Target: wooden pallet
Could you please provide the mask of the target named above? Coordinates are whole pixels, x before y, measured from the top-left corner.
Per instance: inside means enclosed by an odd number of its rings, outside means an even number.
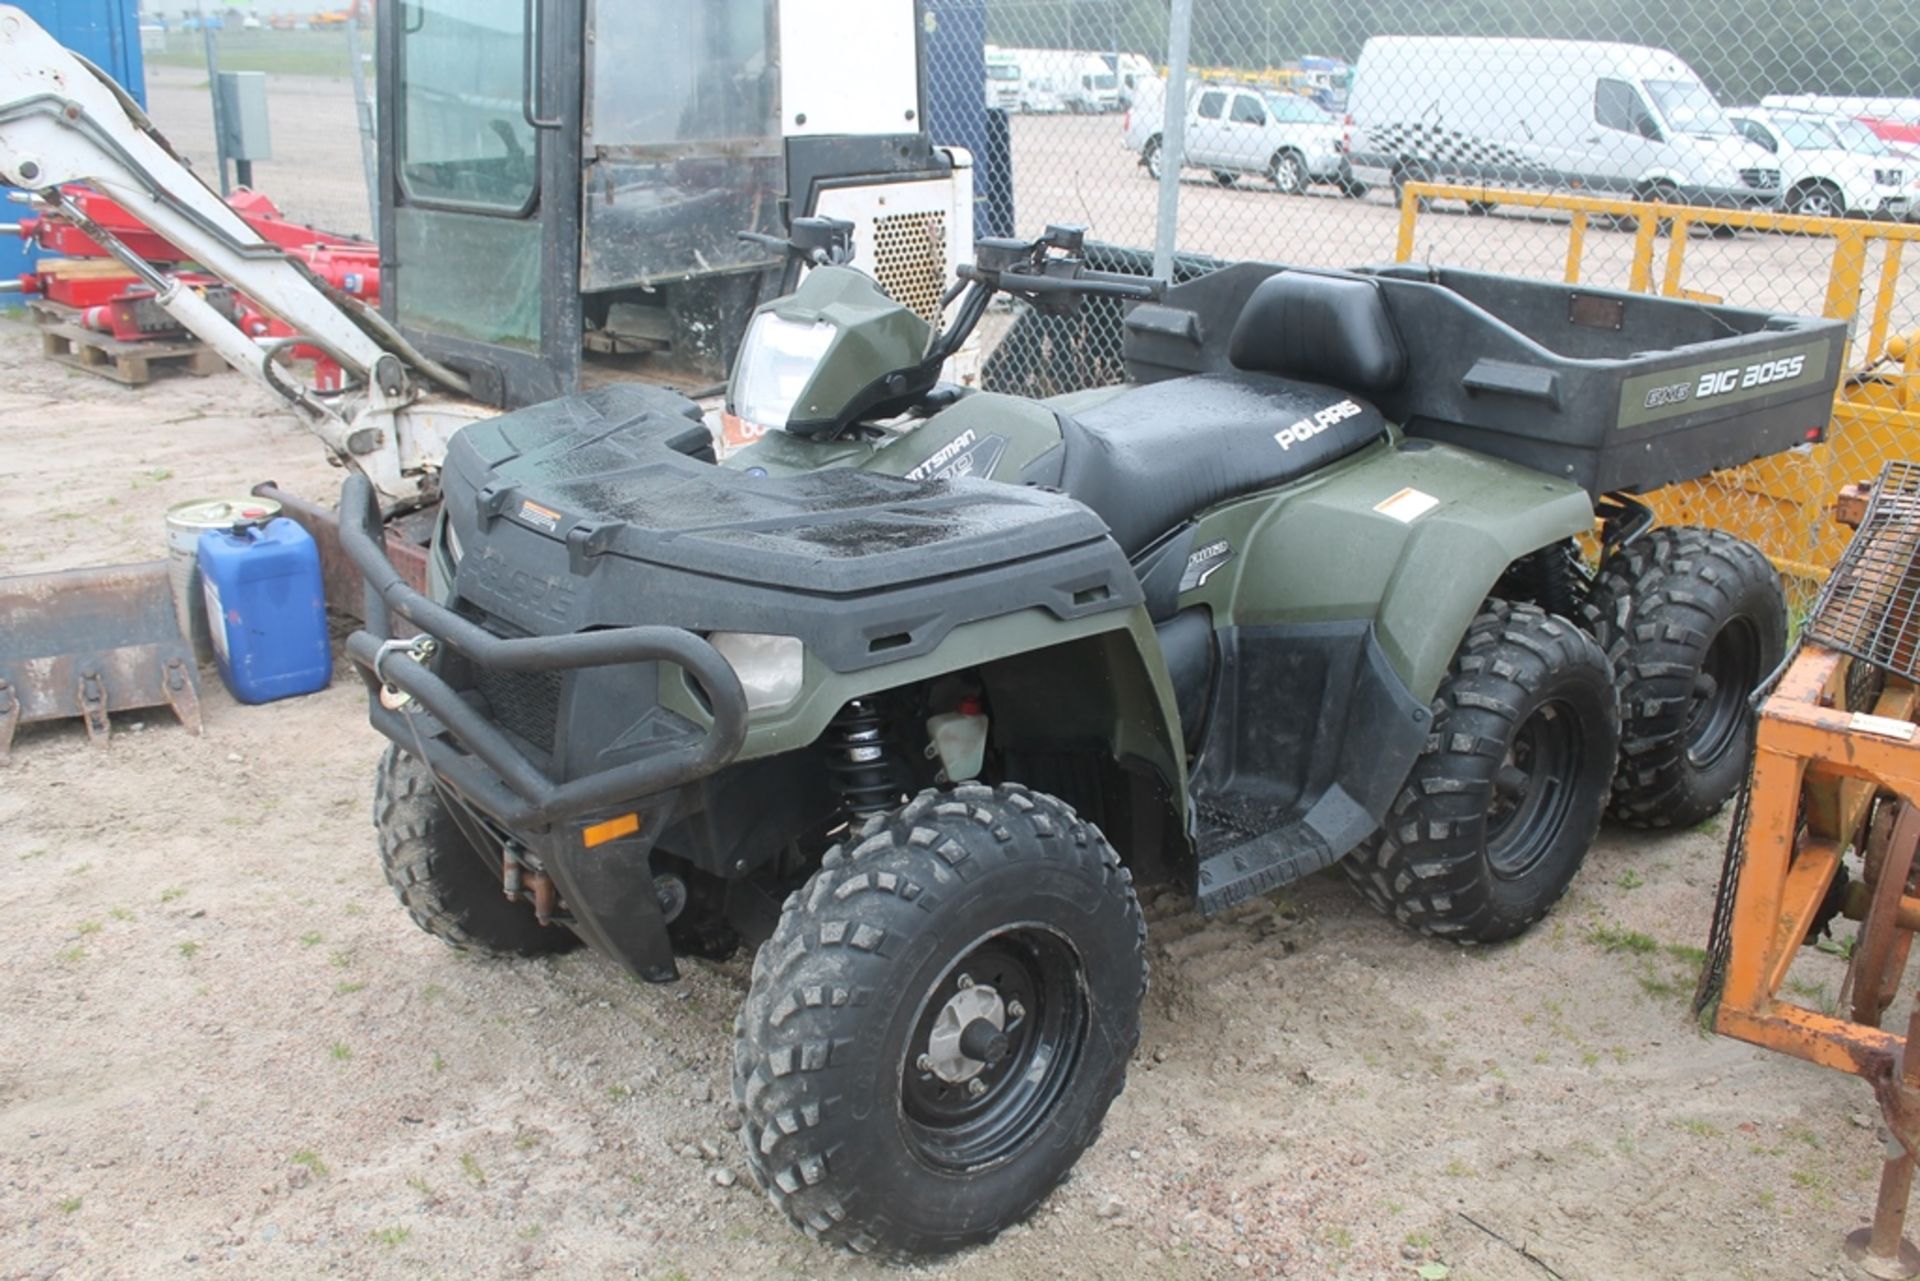
[[[157,369],[180,368],[197,377],[206,377],[227,368],[224,362],[211,346],[193,339],[157,339],[128,342],[81,326],[75,309],[40,299],[30,304],[42,336],[44,355],[49,359],[134,387],[150,382]]]

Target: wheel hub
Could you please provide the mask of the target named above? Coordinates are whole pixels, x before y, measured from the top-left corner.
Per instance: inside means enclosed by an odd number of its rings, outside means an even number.
[[[995,989],[985,984],[963,983],[937,1014],[925,1051],[926,1070],[948,1084],[963,1084],[1004,1059],[1010,1046],[1005,1031],[1007,1015],[1004,1001]]]

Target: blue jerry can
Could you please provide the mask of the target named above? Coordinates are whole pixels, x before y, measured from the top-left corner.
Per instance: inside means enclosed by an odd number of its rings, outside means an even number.
[[[265,522],[204,531],[197,544],[197,560],[202,575],[210,636],[222,679],[236,698],[243,703],[261,703],[323,689],[330,681],[332,665],[319,554],[311,535],[291,519],[279,517]]]

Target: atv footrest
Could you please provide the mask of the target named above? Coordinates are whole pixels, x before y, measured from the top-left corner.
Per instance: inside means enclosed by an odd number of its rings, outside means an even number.
[[[1198,869],[1196,903],[1202,915],[1213,915],[1243,901],[1301,879],[1332,864],[1341,852],[1332,849],[1304,819],[1283,825],[1263,835],[1235,844],[1203,860]]]

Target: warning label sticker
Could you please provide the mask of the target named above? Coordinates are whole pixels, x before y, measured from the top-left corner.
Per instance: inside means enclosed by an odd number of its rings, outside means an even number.
[[[1410,523],[1438,506],[1440,501],[1437,497],[1409,486],[1400,490],[1374,505],[1374,510],[1403,523]]]

